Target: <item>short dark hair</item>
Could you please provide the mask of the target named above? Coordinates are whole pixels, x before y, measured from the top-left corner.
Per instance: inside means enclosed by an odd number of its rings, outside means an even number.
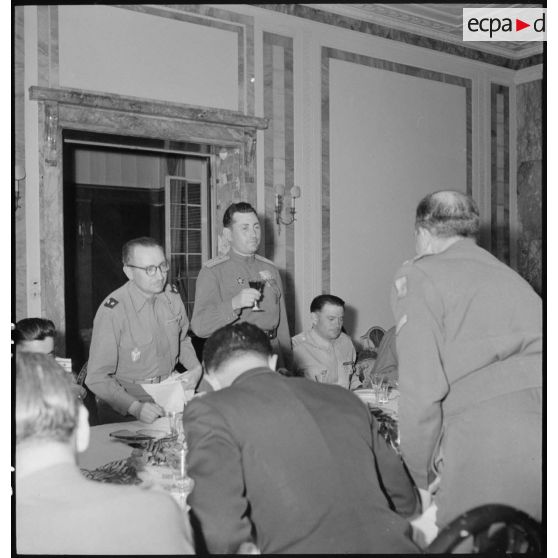
[[[203,362],[206,370],[216,370],[229,360],[243,355],[247,353],[255,353],[265,358],[271,356],[273,352],[269,338],[259,327],[247,322],[237,324],[224,326],[213,333],[207,340],[204,345],[203,352]]]
[[[43,340],[48,337],[55,337],[56,329],[54,324],[50,319],[36,318],[25,318],[19,321],[15,324],[15,328],[13,332],[13,340],[16,345],[20,344],[25,341]]]
[[[474,238],[478,236],[480,225],[479,208],[471,196],[457,191],[446,190],[431,193],[424,197],[417,205],[415,227],[425,229],[435,236],[444,238],[458,236]]]
[[[154,238],[150,237],[143,236],[130,240],[123,245],[122,252],[122,261],[124,265],[127,265],[130,261],[133,249],[137,246],[148,247],[158,247],[164,251],[162,244]]]
[[[72,385],[67,374],[55,360],[52,356],[39,353],[18,353],[16,357],[15,421],[16,425],[16,444],[28,439],[57,441],[67,443],[70,439],[78,423],[80,400],[73,394]]]
[[[249,203],[245,202],[240,202],[236,203],[232,203],[225,211],[223,217],[223,226],[228,228],[232,224],[233,218],[235,213],[254,213],[257,217],[257,212]]]
[[[310,307],[310,312],[314,312],[321,311],[325,304],[329,303],[335,306],[345,307],[345,301],[339,297],[329,294],[322,294],[315,297],[312,301]]]

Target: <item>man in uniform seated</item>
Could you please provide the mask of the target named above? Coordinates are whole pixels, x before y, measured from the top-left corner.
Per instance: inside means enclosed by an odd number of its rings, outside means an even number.
[[[210,553],[235,553],[242,543],[251,541],[264,553],[411,553],[419,551],[409,538],[410,524],[390,507],[407,517],[416,513],[418,501],[414,489],[399,457],[378,433],[376,422],[358,398],[349,391],[295,377],[286,377],[274,371],[277,359],[265,333],[252,324],[243,323],[223,327],[205,342],[203,355],[206,377],[216,390],[188,402],[184,412],[184,426],[188,447],[188,474],[194,481],[194,489],[187,499],[193,513],[192,524],[199,527],[202,540]]]
[[[111,485],[88,480],[82,475],[76,463],[76,453],[85,450],[89,442],[89,428],[87,412],[78,399],[73,396],[67,375],[51,356],[22,352],[17,355],[16,366],[15,412],[16,432],[15,494],[16,506],[16,544],[18,554],[114,555],[119,554],[193,554],[188,526],[175,502],[168,495],[135,487]]]
[[[279,366],[291,367],[291,342],[282,283],[279,273],[273,262],[257,254],[261,236],[260,223],[256,212],[252,206],[246,202],[232,203],[223,214],[223,235],[230,244],[230,249],[227,255],[217,257],[207,262],[200,270],[196,284],[195,302],[192,318],[192,329],[198,337],[207,338],[216,330],[228,324],[247,322],[255,324],[267,333],[279,358]],[[264,281],[263,294],[248,284],[255,279]],[[263,312],[252,311],[256,300]]]
[[[187,334],[189,323],[181,297],[174,286],[167,285],[168,266],[162,246],[154,238],[142,237],[126,242],[122,251],[123,270],[129,281],[111,294],[99,308],[94,321],[86,381],[87,386],[102,400],[98,405],[100,423],[118,421],[128,414],[130,420],[138,419],[150,423],[164,414],[163,408],[157,405],[139,384],[144,383],[158,383],[170,376],[179,362],[186,370],[183,383],[185,389],[194,389],[201,376],[201,368],[190,339]]]
[[[354,368],[356,353],[354,346],[349,336],[342,331],[344,315],[344,308],[345,302],[339,297],[329,294],[323,294],[314,298],[310,306],[312,325],[310,329],[295,336],[292,341],[293,349],[294,368],[296,372],[311,380],[323,383],[334,384],[353,390],[361,386],[361,382]]]

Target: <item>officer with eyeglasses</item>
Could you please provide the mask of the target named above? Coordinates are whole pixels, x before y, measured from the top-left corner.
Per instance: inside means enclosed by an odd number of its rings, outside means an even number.
[[[127,241],[122,250],[123,270],[129,281],[109,295],[99,308],[94,321],[86,384],[97,396],[100,422],[112,422],[138,419],[149,424],[165,412],[141,387],[140,383],[157,383],[169,377],[179,362],[188,371],[183,374],[185,389],[194,389],[203,373],[190,339],[187,334],[189,324],[184,305],[176,288],[167,284],[168,265],[162,246],[154,239],[147,236]]]

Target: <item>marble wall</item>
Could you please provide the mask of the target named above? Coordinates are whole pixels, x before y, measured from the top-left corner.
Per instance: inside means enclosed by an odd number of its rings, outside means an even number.
[[[14,130],[15,142],[14,147],[16,165],[25,170],[25,145],[24,122],[24,42],[23,38],[24,28],[23,7],[16,7],[14,11],[14,48],[13,52],[14,62]],[[16,270],[15,279],[15,321],[27,316],[27,304],[26,281],[27,276],[26,253],[26,237],[25,233],[26,221],[25,205],[26,193],[26,179],[16,181],[21,199],[17,200],[13,220],[15,236],[14,243],[15,258],[13,263]]]
[[[294,279],[295,272],[294,259],[294,223],[290,225],[276,224],[274,220],[275,192],[275,185],[283,185],[285,190],[283,218],[288,221],[290,217],[287,209],[290,205],[289,191],[294,185],[294,142],[293,87],[293,38],[271,33],[263,32],[263,57],[264,115],[270,119],[270,125],[264,133],[264,187],[265,207],[264,226],[265,236],[264,241],[266,257],[274,261],[280,270],[284,288],[287,312],[291,333],[295,334]]]
[[[542,118],[543,96],[543,85],[541,79],[518,85],[516,94],[517,98],[517,198],[519,225],[518,244],[518,270],[537,292],[541,295],[543,282],[542,260],[543,228],[542,202],[543,194],[542,187],[543,181],[543,133]]]

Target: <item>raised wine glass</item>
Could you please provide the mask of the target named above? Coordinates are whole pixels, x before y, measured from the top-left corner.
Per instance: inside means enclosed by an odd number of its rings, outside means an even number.
[[[265,285],[265,280],[258,277],[253,279],[249,280],[249,286],[259,291],[262,297]],[[260,312],[265,311],[259,307],[258,303],[259,301],[255,299],[252,309],[253,312]]]

